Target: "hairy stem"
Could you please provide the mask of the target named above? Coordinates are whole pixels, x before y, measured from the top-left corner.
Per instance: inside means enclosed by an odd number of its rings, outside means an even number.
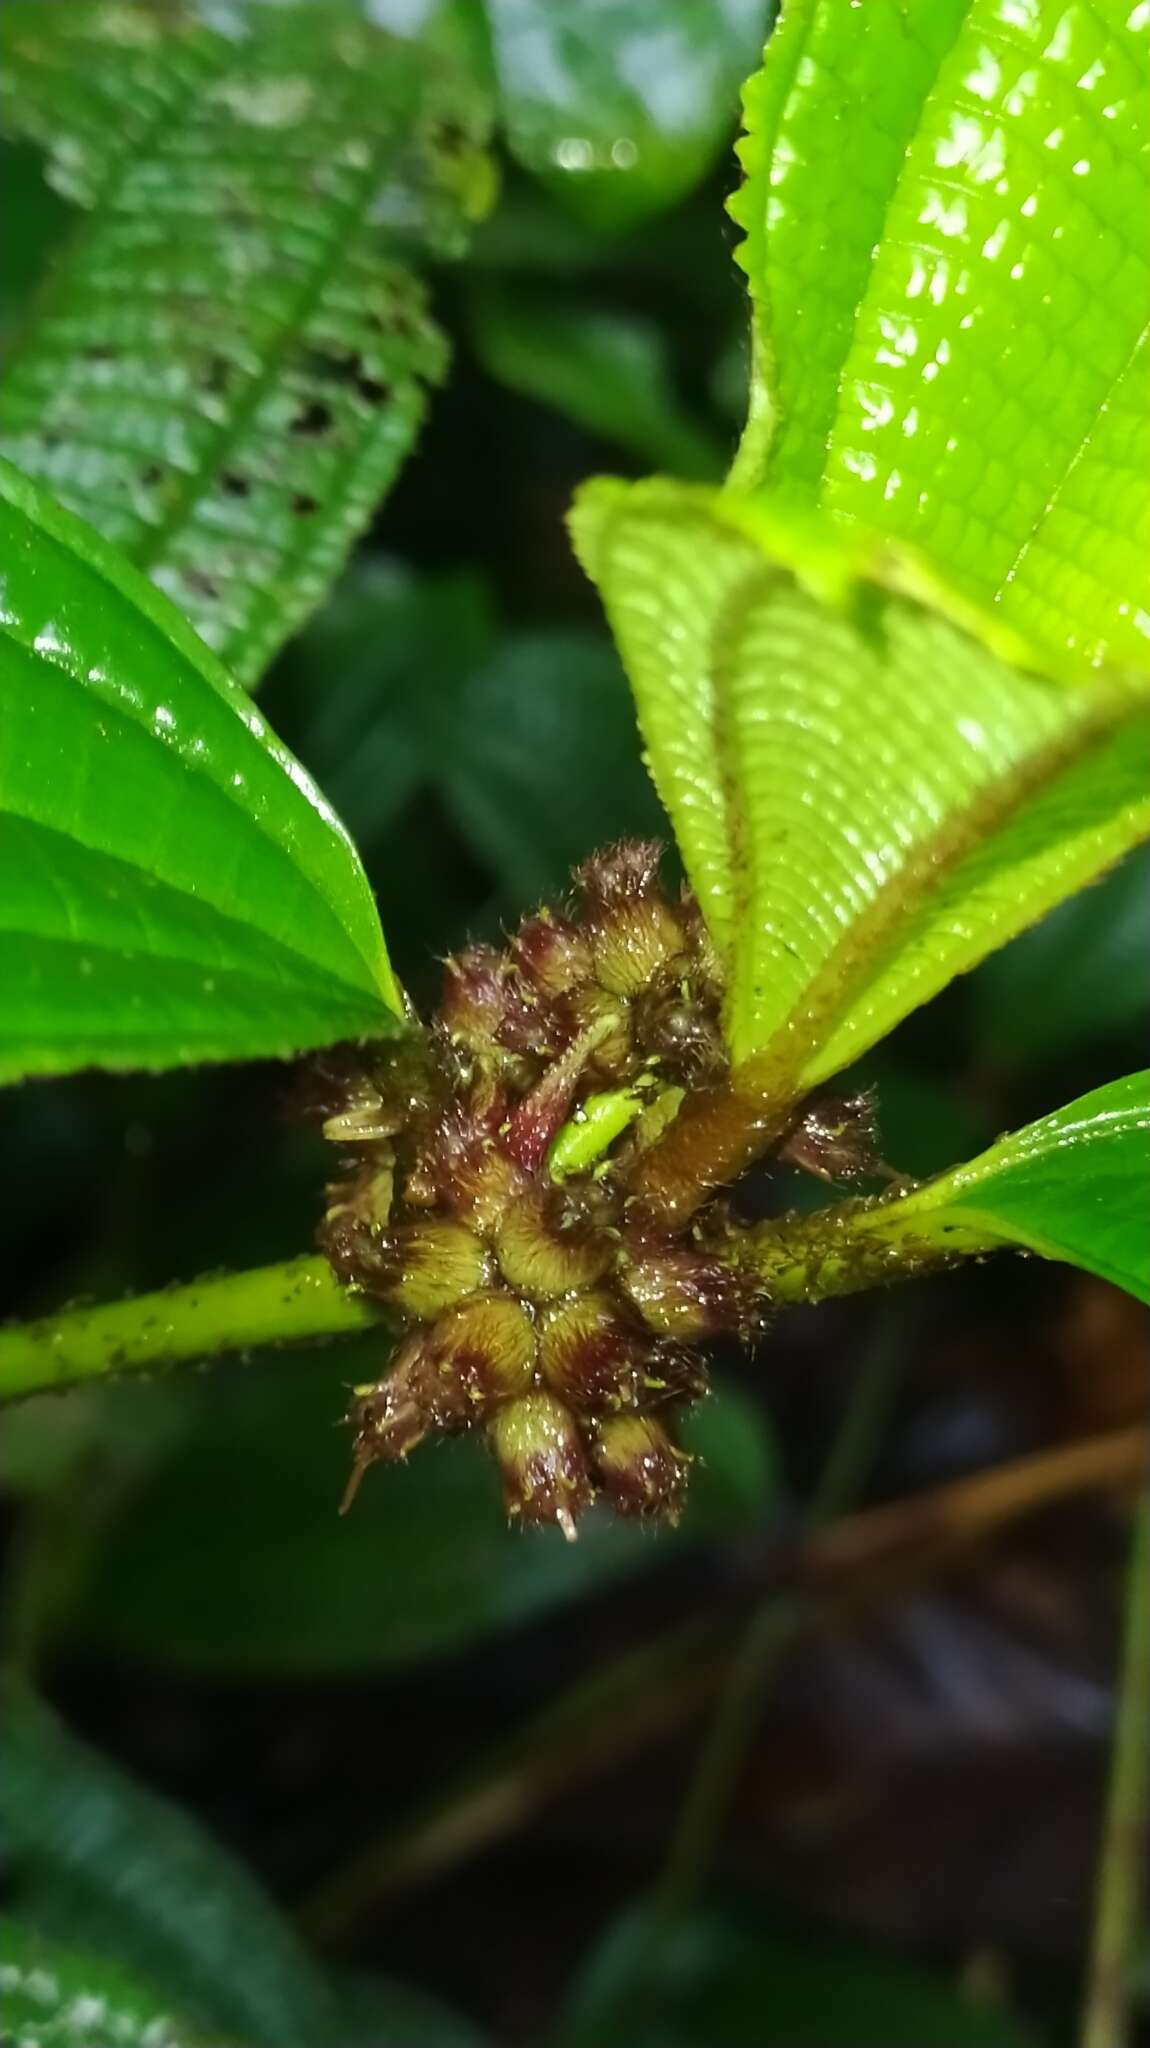
[[[129,1371],[150,1370],[251,1348],[347,1334],[375,1326],[385,1312],[341,1286],[322,1257],[306,1255],[280,1264],[217,1277],[97,1307],[72,1307],[37,1321],[0,1327],[0,1402]],[[844,1202],[810,1216],[729,1231],[717,1254],[753,1279],[774,1304],[811,1302],[908,1278],[996,1248],[997,1240],[977,1226],[942,1225],[912,1210],[912,1203],[889,1198],[876,1203]]]
[[[1138,1931],[1147,1820],[1150,1803],[1150,1471],[1136,1515],[1127,1582],[1125,1625],[1111,1772],[1097,1884],[1090,1975],[1081,2039],[1083,2048],[1122,2048],[1131,2037],[1130,1978],[1132,1954]]]
[[[778,1303],[809,1302],[889,1284],[946,1268],[966,1257],[978,1257],[1003,1248],[1007,1241],[976,1220],[956,1222],[943,1212],[930,1213],[913,1194],[885,1196],[876,1201],[849,1200],[806,1216],[796,1216],[731,1231],[721,1254],[762,1287],[769,1299]]]
[[[106,1376],[200,1360],[226,1352],[356,1332],[379,1324],[379,1310],[339,1285],[323,1257],[305,1256],[283,1263],[201,1281],[97,1307],[74,1307],[37,1321],[0,1328],[0,1400],[13,1399]]]

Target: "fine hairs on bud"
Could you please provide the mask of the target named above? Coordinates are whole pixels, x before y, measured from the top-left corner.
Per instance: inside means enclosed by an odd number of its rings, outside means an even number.
[[[603,1420],[591,1438],[591,1456],[608,1497],[619,1513],[677,1522],[685,1491],[690,1460],[673,1443],[662,1422],[648,1415],[622,1415]]]
[[[503,1479],[505,1502],[509,1516],[525,1523],[556,1523],[569,1542],[575,1540],[577,1519],[594,1495],[580,1431],[570,1410],[552,1394],[535,1392],[498,1409],[489,1433]]]
[[[471,1431],[486,1440],[500,1467],[507,1513],[520,1524],[550,1524],[572,1540],[581,1514],[597,1497],[625,1516],[674,1521],[681,1508],[691,1462],[673,1441],[677,1414],[706,1391],[707,1371],[696,1347],[719,1335],[753,1336],[761,1306],[753,1276],[741,1272],[718,1190],[698,1219],[676,1228],[638,1199],[643,1162],[704,1091],[720,1092],[728,1069],[722,1030],[722,973],[702,916],[690,896],[673,903],[659,883],[657,845],[633,840],[586,861],[568,903],[530,915],[504,947],[470,945],[446,963],[442,1003],[424,1031],[323,1064],[323,1116],[351,1172],[333,1188],[319,1239],[340,1281],[381,1301],[408,1327],[391,1369],[377,1384],[356,1389],[350,1408],[354,1458],[345,1507],[370,1463],[404,1458],[425,1436]],[[816,1172],[870,1157],[865,1109],[821,1099],[793,1120],[787,1141]]]

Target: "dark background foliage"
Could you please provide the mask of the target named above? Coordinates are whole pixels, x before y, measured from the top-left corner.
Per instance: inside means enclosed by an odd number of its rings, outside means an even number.
[[[1081,1273],[1008,1259],[884,1297],[790,1313],[752,1357],[720,1362],[720,1392],[697,1419],[694,1503],[675,1535],[593,1525],[576,1547],[504,1529],[493,1474],[466,1443],[371,1477],[353,1517],[335,1520],[347,1449],[336,1425],[347,1385],[380,1364],[378,1340],[30,1404],[7,1419],[0,1461],[6,1546],[0,1627],[88,1750],[70,1756],[77,1813],[116,1797],[99,1752],[194,1816],[249,1864],[351,1991],[341,1991],[347,2039],[651,2044],[1063,2043],[1074,2030],[1108,1735],[1125,1523],[1101,1497],[1046,1508],[936,1561],[913,1540],[893,1557],[848,1561],[829,1601],[795,1591],[796,1552],[831,1442],[861,1385],[874,1425],[850,1506],[876,1505],[1117,1426],[1144,1413],[1150,1338],[1143,1310]],[[672,170],[636,225],[605,188],[574,207],[508,160],[500,203],[467,262],[435,284],[455,370],[414,459],[336,594],[270,675],[263,708],[330,794],[363,849],[399,974],[419,1000],[435,989],[436,959],[466,936],[491,935],[562,883],[571,863],[605,839],[659,829],[616,656],[565,540],[563,515],[577,481],[598,470],[720,476],[735,444],[744,375],[744,307],[712,144]],[[327,1166],[287,1070],[259,1067],[132,1081],[86,1076],[0,1098],[9,1199],[0,1311],[15,1316],[286,1256],[310,1242]],[[870,1059],[888,1158],[924,1173],[1139,1063],[1149,966],[1142,857],[952,989]],[[765,1598],[797,1633],[750,1700],[730,1819],[710,1851],[666,1862],[732,1649]],[[14,201],[0,327],[9,331],[67,221],[30,151],[5,151],[0,176]],[[5,1815],[11,1888],[57,1917],[97,1912],[23,1841],[19,1782]],[[197,2010],[215,2010],[178,1938],[158,1935],[137,1898],[128,1946]],[[287,2043],[255,1986],[227,2025]],[[147,1894],[149,1821],[107,1854],[139,1855]],[[778,1178],[759,1197],[780,1207],[796,1190]],[[436,1995],[382,1991],[385,1974]],[[28,1786],[44,1758],[28,1735]]]

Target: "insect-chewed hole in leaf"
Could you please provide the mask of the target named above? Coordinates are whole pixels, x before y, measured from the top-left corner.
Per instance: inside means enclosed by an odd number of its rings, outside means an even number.
[[[315,439],[327,435],[334,423],[334,417],[330,407],[321,400],[313,399],[300,407],[290,421],[289,432],[300,439]]]
[[[212,396],[225,396],[232,384],[235,371],[235,367],[226,357],[217,354],[206,357],[201,381],[204,390]]]

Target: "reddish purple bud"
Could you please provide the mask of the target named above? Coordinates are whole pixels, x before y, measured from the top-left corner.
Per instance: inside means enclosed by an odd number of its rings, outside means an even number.
[[[411,1315],[427,1320],[486,1286],[491,1274],[490,1261],[484,1246],[464,1225],[430,1218],[406,1224],[386,1234],[379,1244],[380,1269],[375,1277],[362,1283],[375,1293]]]
[[[557,1524],[569,1541],[575,1539],[577,1518],[594,1496],[581,1436],[571,1412],[550,1393],[531,1393],[497,1410],[490,1427],[490,1440],[501,1469],[507,1513],[526,1524]]]
[[[610,994],[631,996],[647,986],[670,961],[683,957],[688,943],[680,918],[657,884],[658,847],[652,843],[628,842],[588,861],[576,874],[586,901],[584,924],[590,940],[596,979]]]
[[[521,1303],[508,1294],[487,1293],[473,1296],[441,1317],[425,1336],[421,1384],[425,1404],[435,1424],[446,1429],[462,1427],[487,1415],[495,1406],[527,1392],[534,1378],[537,1345],[533,1322]]]
[[[619,1514],[676,1522],[683,1504],[690,1459],[674,1445],[662,1424],[647,1415],[619,1415],[602,1421],[590,1438],[591,1457],[605,1494]]]
[[[603,1278],[613,1263],[617,1249],[612,1238],[558,1189],[531,1188],[510,1206],[495,1231],[495,1249],[500,1271],[510,1287],[532,1299],[545,1299],[592,1286]]]
[[[648,1395],[646,1366],[653,1347],[649,1338],[626,1321],[611,1296],[599,1290],[566,1298],[542,1313],[539,1326],[540,1366],[549,1386],[568,1400],[577,1412],[639,1406]]]
[[[744,1328],[746,1316],[744,1289],[738,1277],[728,1266],[693,1246],[669,1245],[648,1253],[620,1269],[619,1282],[648,1327],[660,1334],[683,1340],[696,1340],[721,1334],[736,1334]]]
[[[588,981],[592,973],[592,956],[587,940],[572,923],[544,910],[523,921],[512,943],[512,952],[526,980],[545,997],[554,998],[568,994]]]
[[[574,879],[590,904],[624,904],[636,896],[648,893],[656,887],[662,849],[657,841],[630,840],[617,843],[596,853],[575,870]]]
[[[717,1009],[711,1000],[698,995],[689,976],[678,977],[671,968],[637,996],[633,1006],[635,1037],[641,1052],[656,1059],[665,1075],[694,1087],[717,1080],[728,1068]]]
[[[825,1181],[844,1181],[891,1173],[881,1162],[878,1149],[875,1096],[869,1091],[860,1091],[845,1097],[820,1096],[804,1108],[797,1123],[779,1150],[779,1156]]]
[[[422,1396],[422,1337],[416,1334],[401,1345],[389,1374],[377,1384],[356,1389],[347,1418],[354,1430],[352,1469],[339,1512],[347,1513],[368,1467],[374,1462],[404,1459],[426,1434],[432,1422]]]

